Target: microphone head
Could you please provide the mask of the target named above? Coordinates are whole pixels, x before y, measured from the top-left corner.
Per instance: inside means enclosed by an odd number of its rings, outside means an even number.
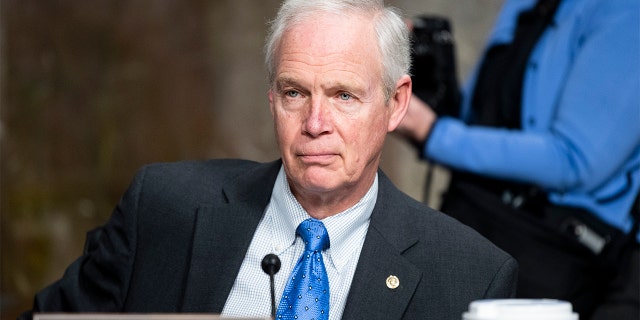
[[[267,254],[263,259],[261,265],[262,268],[264,272],[270,275],[272,275],[276,274],[279,270],[281,266],[281,264],[280,260],[277,255],[273,254]]]

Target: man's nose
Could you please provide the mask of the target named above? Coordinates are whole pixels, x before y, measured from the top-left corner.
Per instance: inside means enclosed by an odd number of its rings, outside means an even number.
[[[325,98],[317,97],[311,97],[303,127],[304,133],[314,137],[329,133],[332,131],[332,118],[329,101]]]

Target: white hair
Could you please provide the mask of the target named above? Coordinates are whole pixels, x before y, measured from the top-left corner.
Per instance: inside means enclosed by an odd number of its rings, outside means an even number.
[[[392,7],[385,7],[383,0],[285,0],[279,10],[275,19],[271,22],[269,33],[265,45],[265,62],[270,84],[273,84],[278,61],[276,59],[283,34],[292,26],[305,20],[318,12],[327,12],[346,16],[359,14],[370,16],[374,27],[381,55],[383,85],[385,96],[387,100],[394,94],[396,82],[403,76],[408,74],[411,66],[409,31],[399,11]]]

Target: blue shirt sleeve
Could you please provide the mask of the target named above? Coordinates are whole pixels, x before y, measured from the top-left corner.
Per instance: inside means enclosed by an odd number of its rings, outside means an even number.
[[[487,176],[535,184],[548,190],[552,202],[586,207],[615,225],[628,227],[628,211],[640,187],[640,4],[637,0],[607,0],[563,1],[552,25],[531,54],[524,79],[522,110],[522,130],[509,130],[500,128],[469,126],[463,120],[452,118],[440,118],[432,130],[425,149],[425,157],[451,168]],[[523,7],[510,0],[505,3],[488,44],[508,41],[514,24],[507,22],[514,19]],[[613,198],[617,194],[624,194],[611,203],[604,203],[606,199]],[[470,89],[463,100],[468,101]],[[472,78],[468,88],[473,89]]]

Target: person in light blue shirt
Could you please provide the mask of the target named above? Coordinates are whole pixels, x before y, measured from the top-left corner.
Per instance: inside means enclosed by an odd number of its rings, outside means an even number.
[[[589,319],[588,314],[599,315],[598,307],[608,302],[629,306],[636,318],[640,302],[638,284],[638,243],[640,236],[634,226],[633,212],[637,213],[640,180],[640,0],[564,0],[560,1],[506,0],[497,18],[482,59],[463,88],[459,117],[440,115],[416,96],[398,132],[419,145],[421,157],[451,169],[452,179],[441,209],[477,229],[515,257],[521,265],[518,295],[568,299],[581,311],[581,319]],[[596,276],[583,270],[571,269],[554,287],[546,278],[538,276],[546,271],[562,272],[559,261],[543,254],[550,254],[541,244],[533,250],[507,235],[520,222],[531,225],[527,219],[534,218],[550,231],[548,237],[557,237],[550,250],[578,252],[583,261],[600,261],[618,246],[625,246],[626,260],[613,260],[614,271],[597,269]],[[537,9],[547,10],[554,6],[542,31],[535,35],[526,17]],[[617,274],[630,292],[621,299],[603,293]],[[501,227],[494,216],[480,216],[476,209],[484,205],[488,215],[509,208],[506,219],[515,219]],[[558,244],[572,237],[592,255],[583,254],[581,247],[560,249]],[[574,283],[567,282],[570,277],[590,288],[578,290]],[[601,286],[590,285],[604,273],[608,275]],[[584,271],[582,276],[569,275]],[[528,213],[524,220],[517,216]],[[625,236],[631,233],[638,237]]]

